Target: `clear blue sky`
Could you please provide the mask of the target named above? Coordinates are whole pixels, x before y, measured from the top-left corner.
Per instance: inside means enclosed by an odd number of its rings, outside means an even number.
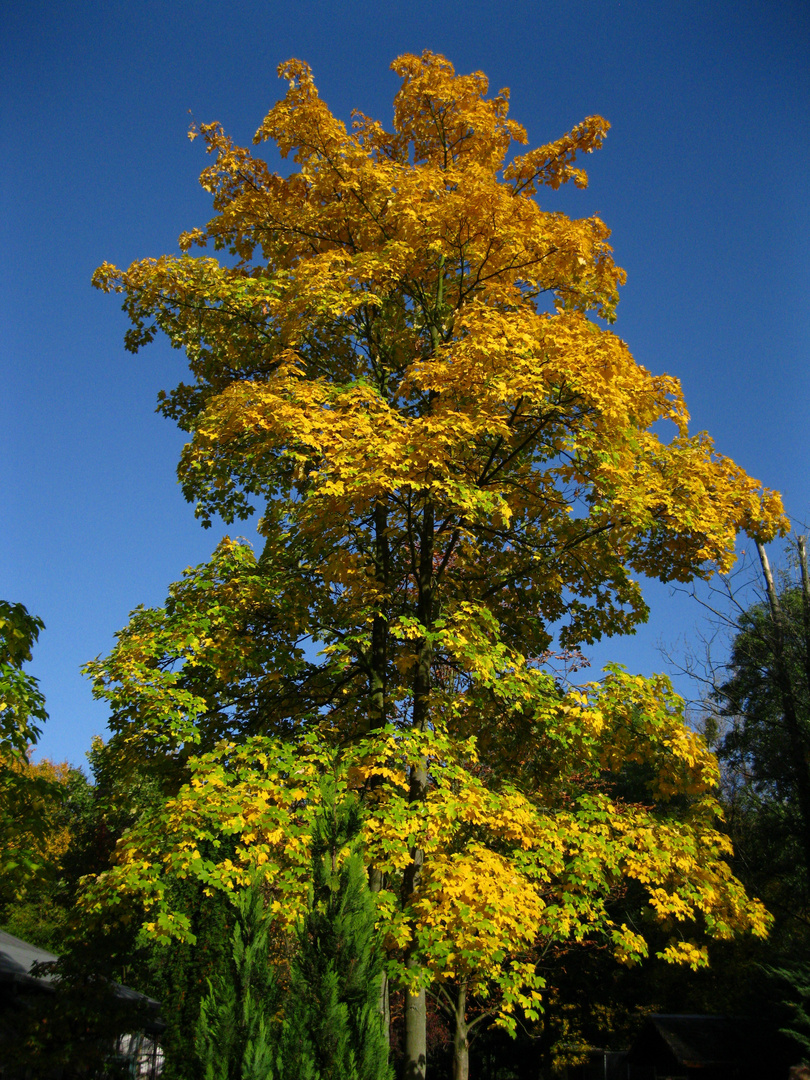
[[[397,80],[387,67],[398,54],[429,49],[446,54],[461,72],[484,70],[493,89],[512,88],[512,115],[527,127],[532,145],[558,137],[588,114],[604,114],[614,125],[603,150],[588,160],[589,190],[544,194],[543,204],[581,217],[598,212],[611,228],[617,261],[629,272],[616,327],[642,365],[681,377],[696,430],[708,429],[720,450],[784,496],[788,513],[801,520],[810,516],[808,399],[810,346],[810,7],[805,0],[468,0],[238,1],[184,0],[8,0],[2,7],[2,232],[0,434],[0,597],[24,603],[47,623],[30,670],[40,678],[51,716],[39,753],[81,764],[92,735],[105,731],[106,714],[77,670],[83,661],[108,651],[135,604],[159,604],[184,567],[207,558],[219,535],[199,528],[174,479],[182,435],[153,413],[157,393],[183,378],[183,355],[160,342],[133,357],[122,349],[126,321],[116,302],[89,287],[94,267],[176,250],[177,235],[210,217],[208,198],[195,181],[205,162],[201,144],[185,138],[189,122],[221,121],[236,140],[247,143],[283,87],[274,74],[278,63],[293,56],[309,61],[323,98],[345,120],[354,106],[389,123]],[[595,652],[599,664],[611,658],[645,674],[663,666],[654,645],[692,632],[700,611],[653,585],[651,624],[635,638],[613,640]]]

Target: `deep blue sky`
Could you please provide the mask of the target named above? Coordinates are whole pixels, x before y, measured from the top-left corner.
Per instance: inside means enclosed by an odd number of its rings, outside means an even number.
[[[614,125],[602,152],[588,159],[589,190],[543,194],[543,205],[581,216],[598,213],[612,229],[616,260],[629,272],[616,328],[642,365],[681,377],[696,430],[710,430],[719,449],[784,496],[788,513],[801,520],[810,514],[808,403],[810,387],[810,259],[810,8],[804,0],[571,0],[340,2],[121,0],[9,0],[2,9],[2,231],[0,440],[0,597],[24,603],[47,623],[30,668],[40,679],[51,715],[39,753],[81,764],[92,734],[105,732],[106,708],[94,702],[78,665],[109,649],[135,604],[159,604],[184,567],[207,558],[219,535],[199,528],[174,479],[182,436],[153,412],[157,393],[183,378],[183,355],[160,342],[133,358],[122,349],[126,321],[115,299],[91,290],[91,271],[105,259],[124,266],[134,259],[175,250],[179,232],[207,221],[211,206],[195,180],[206,162],[200,143],[186,139],[189,121],[220,120],[237,141],[247,143],[284,86],[274,75],[278,63],[293,56],[309,61],[324,100],[345,120],[354,106],[388,124],[397,81],[387,65],[402,52],[442,51],[461,72],[484,70],[493,89],[512,88],[512,115],[527,127],[532,146],[558,137],[588,114],[601,113]],[[692,632],[700,611],[654,585],[650,626],[633,639],[615,639],[595,652],[599,664],[611,658],[645,674],[662,666],[655,644]]]

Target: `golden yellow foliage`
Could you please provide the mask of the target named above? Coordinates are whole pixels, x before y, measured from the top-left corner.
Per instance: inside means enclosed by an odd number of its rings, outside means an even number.
[[[730,566],[739,529],[767,538],[785,527],[779,498],[714,451],[707,435],[689,436],[687,413],[676,378],[652,375],[634,361],[625,343],[588,314],[612,320],[624,273],[614,265],[605,225],[596,218],[574,220],[538,205],[537,189],[586,180],[574,160],[600,146],[609,126],[599,117],[589,118],[563,138],[508,160],[511,143],[526,143],[524,128],[508,119],[508,91],[489,99],[484,75],[459,76],[443,56],[401,56],[392,67],[402,77],[392,133],[359,113],[349,132],[319,97],[308,65],[293,60],[278,70],[290,87],[261,124],[254,141],[273,140],[298,170],[283,178],[212,123],[199,130],[214,161],[201,176],[218,212],[207,227],[183,235],[183,256],[143,260],[123,272],[106,263],[95,274],[98,287],[122,293],[133,324],[127,343],[134,350],[161,330],[186,351],[194,381],[162,396],[160,408],[193,435],[179,466],[184,489],[206,522],[215,511],[229,518],[250,513],[251,499],[281,505],[324,589],[340,590],[342,622],[391,615],[393,598],[430,574],[429,586],[449,613],[462,597],[510,628],[519,607],[522,627],[541,643],[547,626],[566,615],[562,638],[569,645],[629,629],[647,613],[629,572],[680,581]],[[231,250],[233,266],[189,251],[210,246]],[[677,436],[665,443],[651,429],[661,419],[674,422]],[[276,511],[260,526],[269,538],[280,526]],[[385,571],[376,550],[383,537],[392,556]]]
[[[344,747],[347,782],[367,793],[366,852],[391,885],[379,893],[380,915],[404,983],[453,980],[484,995],[497,986],[502,1023],[521,1005],[531,1015],[540,983],[528,954],[537,942],[572,944],[600,934],[624,963],[645,955],[646,938],[610,915],[611,900],[630,881],[645,892],[651,917],[673,930],[665,958],[696,965],[706,960],[701,946],[678,938],[681,923],[720,937],[743,929],[763,934],[768,919],[728,872],[726,843],[715,827],[715,761],[683,724],[680,705],[665,680],[636,680],[615,669],[600,683],[561,695],[542,665],[554,636],[565,649],[631,630],[648,615],[637,576],[682,582],[730,568],[738,531],[766,540],[786,527],[779,497],[715,450],[706,433],[692,434],[678,379],[648,372],[611,329],[624,273],[613,261],[608,228],[597,216],[578,220],[539,204],[539,191],[587,182],[578,157],[599,148],[610,125],[593,116],[549,144],[524,151],[526,132],[508,116],[508,90],[489,98],[484,74],[460,76],[442,55],[400,56],[392,130],[357,112],[350,130],[320,100],[309,66],[294,59],[278,68],[289,88],[262,121],[253,143],[272,141],[294,168],[283,177],[213,123],[196,128],[213,160],[200,177],[216,216],[180,237],[181,254],[98,268],[94,284],[121,295],[132,325],[126,344],[134,352],[161,332],[187,355],[192,379],[161,395],[159,409],[189,434],[178,475],[201,520],[244,518],[261,507],[262,555],[229,540],[173,589],[164,610],[135,612],[111,657],[89,666],[98,692],[113,704],[113,727],[128,750],[173,759],[180,789],[158,824],[147,820],[123,843],[118,864],[96,887],[98,905],[132,888],[161,912],[163,873],[193,874],[213,887],[238,889],[253,862],[266,868],[280,919],[294,919],[303,889],[311,784],[332,746]],[[188,931],[163,912],[152,927],[157,934]],[[236,843],[236,858],[217,859],[222,836]],[[304,645],[315,639],[323,648],[317,663],[307,659]],[[658,435],[661,420],[675,425],[669,442]]]

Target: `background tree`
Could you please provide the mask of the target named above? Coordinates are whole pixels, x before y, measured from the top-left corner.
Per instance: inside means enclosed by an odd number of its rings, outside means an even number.
[[[510,716],[535,716],[550,691],[536,669],[555,632],[564,647],[631,630],[647,614],[635,573],[681,582],[730,566],[738,529],[767,539],[784,527],[779,499],[714,451],[706,435],[690,437],[678,381],[637,366],[624,343],[588,314],[612,320],[623,273],[612,261],[605,224],[542,210],[535,199],[539,186],[587,182],[575,158],[600,146],[609,125],[593,116],[553,143],[507,159],[511,143],[526,144],[524,128],[507,118],[508,92],[489,98],[484,75],[458,76],[445,58],[428,52],[398,58],[393,131],[358,113],[351,133],[320,101],[308,66],[293,60],[278,69],[290,88],[262,122],[255,142],[271,139],[299,170],[283,179],[212,123],[199,129],[215,162],[201,175],[217,213],[208,226],[181,236],[182,256],[140,261],[123,272],[105,263],[94,275],[98,287],[123,294],[132,325],[126,344],[135,351],[162,330],[188,357],[193,381],[161,396],[160,408],[192,436],[180,463],[179,478],[205,524],[217,512],[229,521],[263,507],[259,528],[267,543],[258,567],[275,599],[259,624],[263,655],[279,657],[275,686],[256,673],[268,695],[251,720],[266,732],[289,732],[291,721],[328,714],[336,742],[364,736],[392,722],[460,737],[483,734]],[[155,742],[180,758],[197,737],[195,717],[233,717],[228,708],[199,710],[179,729],[138,694],[137,708],[120,714],[129,741]],[[425,1075],[425,971],[414,944],[406,949],[406,1076]],[[136,628],[108,663],[95,669],[100,692],[115,696],[138,646]],[[401,870],[406,909],[429,871],[418,844]],[[430,789],[426,763],[412,761],[408,798],[420,805]],[[303,664],[299,643],[308,635],[325,645],[319,665]],[[674,422],[678,434],[666,444],[652,430],[661,419]],[[229,252],[227,263],[189,253],[206,245]],[[202,676],[183,653],[181,678]],[[144,628],[142,647],[155,640],[154,627]]]
[[[62,794],[66,771],[57,766],[31,767],[28,753],[41,734],[41,726],[47,719],[44,698],[34,677],[24,669],[24,664],[31,659],[31,650],[44,626],[42,620],[29,614],[23,604],[0,601],[0,905],[21,896],[27,882],[33,877],[46,871],[58,856],[49,833],[57,827],[58,807]]]
[[[763,545],[755,545],[756,557],[743,558],[738,568],[708,589],[694,590],[707,615],[708,629],[702,635],[703,657],[694,650],[678,666],[700,685],[700,699],[694,704],[697,722],[718,754],[721,771],[720,800],[734,851],[732,866],[750,894],[760,897],[774,917],[768,940],[728,943],[716,951],[712,973],[683,985],[677,980],[659,980],[658,999],[688,1002],[690,1008],[767,1018],[773,1030],[791,1028],[803,1008],[802,991],[810,948],[808,912],[807,825],[801,793],[810,749],[807,628],[810,617],[805,540],[800,534],[786,542],[777,570],[773,570]],[[786,973],[786,980],[768,973],[776,970]]]
[[[725,714],[740,719],[724,737],[720,755],[738,774],[746,778],[749,793],[756,796],[765,827],[774,828],[783,846],[791,839],[798,847],[799,862],[804,866],[805,885],[802,890],[806,906],[810,891],[810,678],[810,598],[804,537],[796,538],[802,577],[801,583],[785,582],[778,592],[764,550],[760,550],[767,602],[750,607],[739,621],[730,659],[731,677],[717,692]]]
[[[10,781],[2,787],[8,800],[3,806],[11,818],[4,827],[3,872],[0,876],[0,925],[4,930],[51,951],[60,952],[75,895],[76,877],[72,872],[72,859],[89,811],[93,791],[83,772],[64,763],[56,764],[48,760],[32,763],[27,754],[7,758],[0,757],[0,769]]]
[[[780,1029],[782,1034],[788,1036],[793,1044],[797,1044],[801,1049],[803,1063],[806,1067],[810,1058],[810,963],[795,962],[786,967],[765,969],[770,978],[779,982],[784,996],[782,1003],[786,1014],[782,1019],[786,1026]]]
[[[732,606],[725,609],[725,624],[731,637],[728,663],[711,670],[712,690],[706,713],[723,770],[725,799],[741,877],[769,903],[785,933],[792,922],[795,931],[807,920],[810,900],[810,866],[809,858],[810,813],[802,795],[809,780],[808,763],[810,756],[810,595],[804,537],[797,536],[786,549],[787,559],[782,574],[775,578],[764,550],[759,550],[761,570],[758,589],[735,590],[729,582],[728,591]]]

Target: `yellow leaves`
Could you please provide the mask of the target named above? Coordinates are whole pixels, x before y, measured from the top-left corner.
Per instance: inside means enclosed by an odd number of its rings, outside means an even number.
[[[671,917],[681,921],[692,916],[692,911],[689,904],[681,897],[667,893],[663,888],[650,888],[649,893],[649,902],[660,919]]]
[[[685,941],[678,941],[671,943],[658,955],[667,962],[675,964],[680,964],[690,967],[693,971],[708,966],[709,962],[708,952],[704,946],[700,946],[693,942]]]
[[[647,956],[649,951],[647,943],[643,936],[630,928],[623,922],[619,927],[612,930],[611,935],[614,958],[620,963],[630,966]]]
[[[478,977],[497,966],[496,957],[531,946],[534,940],[537,922],[542,903],[532,882],[515,872],[507,859],[479,845],[470,844],[463,853],[433,857],[426,865],[425,878],[411,904],[417,923],[416,938],[428,954],[433,940],[453,943],[452,951],[442,954],[442,977],[453,978],[460,975]]]
[[[587,187],[587,177],[584,170],[574,168],[573,164],[578,153],[590,153],[601,147],[610,125],[605,119],[599,116],[590,116],[561,139],[515,158],[504,171],[504,180],[513,184],[516,194],[534,195],[538,184],[545,184],[556,190],[562,184],[573,179],[578,188]]]

